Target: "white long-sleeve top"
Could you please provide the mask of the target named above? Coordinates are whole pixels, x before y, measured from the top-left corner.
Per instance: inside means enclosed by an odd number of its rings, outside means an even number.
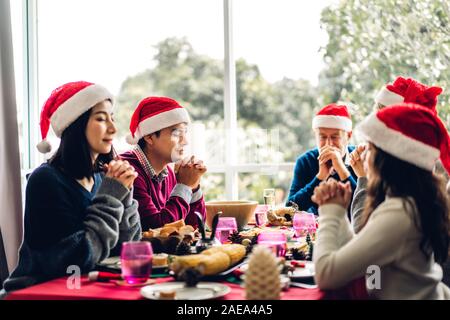
[[[369,276],[373,273],[367,274],[367,268],[372,265],[379,266],[381,278],[380,289],[368,289],[369,296],[376,299],[450,299],[450,289],[440,281],[443,275],[442,268],[435,262],[433,254],[427,259],[420,249],[421,233],[413,221],[417,211],[402,198],[389,197],[375,209],[366,225],[358,234],[354,235],[344,207],[334,204],[328,204],[319,207],[319,227],[313,255],[315,266],[315,280],[321,289],[334,289],[344,286],[352,280],[365,276]]]

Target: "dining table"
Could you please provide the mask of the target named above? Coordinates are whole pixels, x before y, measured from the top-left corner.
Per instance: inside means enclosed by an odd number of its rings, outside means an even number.
[[[4,300],[139,300],[146,299],[140,294],[141,287],[120,285],[113,281],[107,282],[102,282],[90,281],[87,275],[82,275],[80,281],[79,286],[67,285],[71,281],[70,276],[66,277],[62,277],[9,293]],[[346,286],[338,290],[324,291],[318,288],[308,289],[293,287],[281,292],[280,300],[323,300],[327,299],[336,300],[357,300],[366,299],[365,279],[357,279]],[[245,300],[245,290],[240,283],[237,283],[224,280],[220,282],[225,284],[231,288],[229,293],[217,299],[224,300]],[[173,277],[151,278],[156,283],[163,283],[175,280]]]
[[[87,274],[80,275],[76,286],[72,283],[74,279],[72,275],[57,278],[22,289],[11,292],[6,296],[5,300],[120,300],[139,300],[146,299],[141,293],[142,286],[135,286],[124,284],[123,281],[111,281],[103,282],[90,280]],[[345,286],[336,290],[322,290],[316,286],[296,287],[295,283],[281,291],[280,300],[351,300],[360,300],[368,298],[364,277],[361,278],[353,280]],[[234,271],[227,276],[216,280],[219,283],[224,284],[229,287],[228,293],[217,298],[219,300],[246,300],[246,292],[241,277],[242,273],[238,267]],[[152,272],[148,285],[158,284],[176,281],[176,279],[165,270],[165,272]],[[292,245],[298,239],[291,239],[290,245]],[[249,224],[253,225],[254,221]],[[312,282],[314,285],[314,278]]]

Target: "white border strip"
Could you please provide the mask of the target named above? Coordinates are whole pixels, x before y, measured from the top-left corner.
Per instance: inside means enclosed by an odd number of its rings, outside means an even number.
[[[348,132],[352,131],[352,122],[351,120],[347,118],[342,116],[324,115],[318,115],[313,118],[312,125],[313,129],[320,128],[329,128],[340,129]]]
[[[385,106],[387,106],[401,103],[404,101],[404,97],[388,90],[386,87],[383,87],[378,93],[375,98],[375,102],[377,102]]]
[[[430,146],[420,141],[416,140],[388,127],[380,120],[378,118],[375,113],[372,113],[359,124],[355,129],[358,133],[362,134],[365,139],[371,142],[384,151],[402,160],[426,170],[432,171],[436,161],[440,155],[440,150]]]
[[[138,140],[144,136],[165,128],[184,122],[189,123],[190,119],[187,111],[183,108],[176,108],[169,111],[163,112],[152,117],[150,117],[140,122],[133,136]]]
[[[50,121],[53,129],[57,137],[61,137],[63,131],[80,116],[85,112],[98,103],[108,99],[112,101],[114,107],[114,99],[112,94],[107,89],[102,86],[97,84],[93,84],[86,87],[75,94],[58,107],[51,117]]]

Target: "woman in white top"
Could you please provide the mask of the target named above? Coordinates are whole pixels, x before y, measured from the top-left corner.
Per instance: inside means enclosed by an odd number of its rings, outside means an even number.
[[[440,158],[447,172],[450,172],[450,138],[444,125],[434,112],[421,106],[410,104],[402,104],[388,107],[368,116],[357,129],[370,144],[364,163],[368,180],[368,194],[365,204],[363,227],[358,234],[354,234],[346,214],[351,198],[350,186],[331,180],[324,182],[316,188],[312,198],[319,206],[319,228],[313,258],[316,270],[316,281],[321,289],[333,289],[341,287],[354,279],[366,276],[367,289],[371,297],[377,299],[450,299],[450,289],[442,283],[442,267],[437,263],[444,263],[448,256],[449,240],[449,206],[443,180],[432,173],[435,161]]]

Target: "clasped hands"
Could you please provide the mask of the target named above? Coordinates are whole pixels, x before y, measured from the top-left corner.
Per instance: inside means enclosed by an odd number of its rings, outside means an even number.
[[[105,176],[116,180],[124,186],[129,189],[131,189],[133,185],[135,179],[138,175],[133,166],[130,165],[128,161],[124,160],[113,160],[103,166],[103,170],[105,171]]]
[[[350,175],[350,173],[346,167],[344,163],[340,149],[330,145],[327,145],[319,149],[319,155],[318,159],[319,165],[319,171],[317,175],[317,178],[324,181],[331,175],[334,169],[338,174],[340,179],[343,180],[347,179]]]
[[[336,204],[340,205],[346,209],[349,207],[352,195],[352,191],[350,183],[348,180],[345,184],[332,179],[322,182],[314,189],[314,193],[311,199],[314,202],[319,206],[327,204]]]
[[[199,187],[200,183],[201,176],[207,171],[207,169],[202,160],[197,159],[195,156],[191,156],[178,161],[175,164],[174,169],[178,182],[188,186],[193,190],[197,189]]]

